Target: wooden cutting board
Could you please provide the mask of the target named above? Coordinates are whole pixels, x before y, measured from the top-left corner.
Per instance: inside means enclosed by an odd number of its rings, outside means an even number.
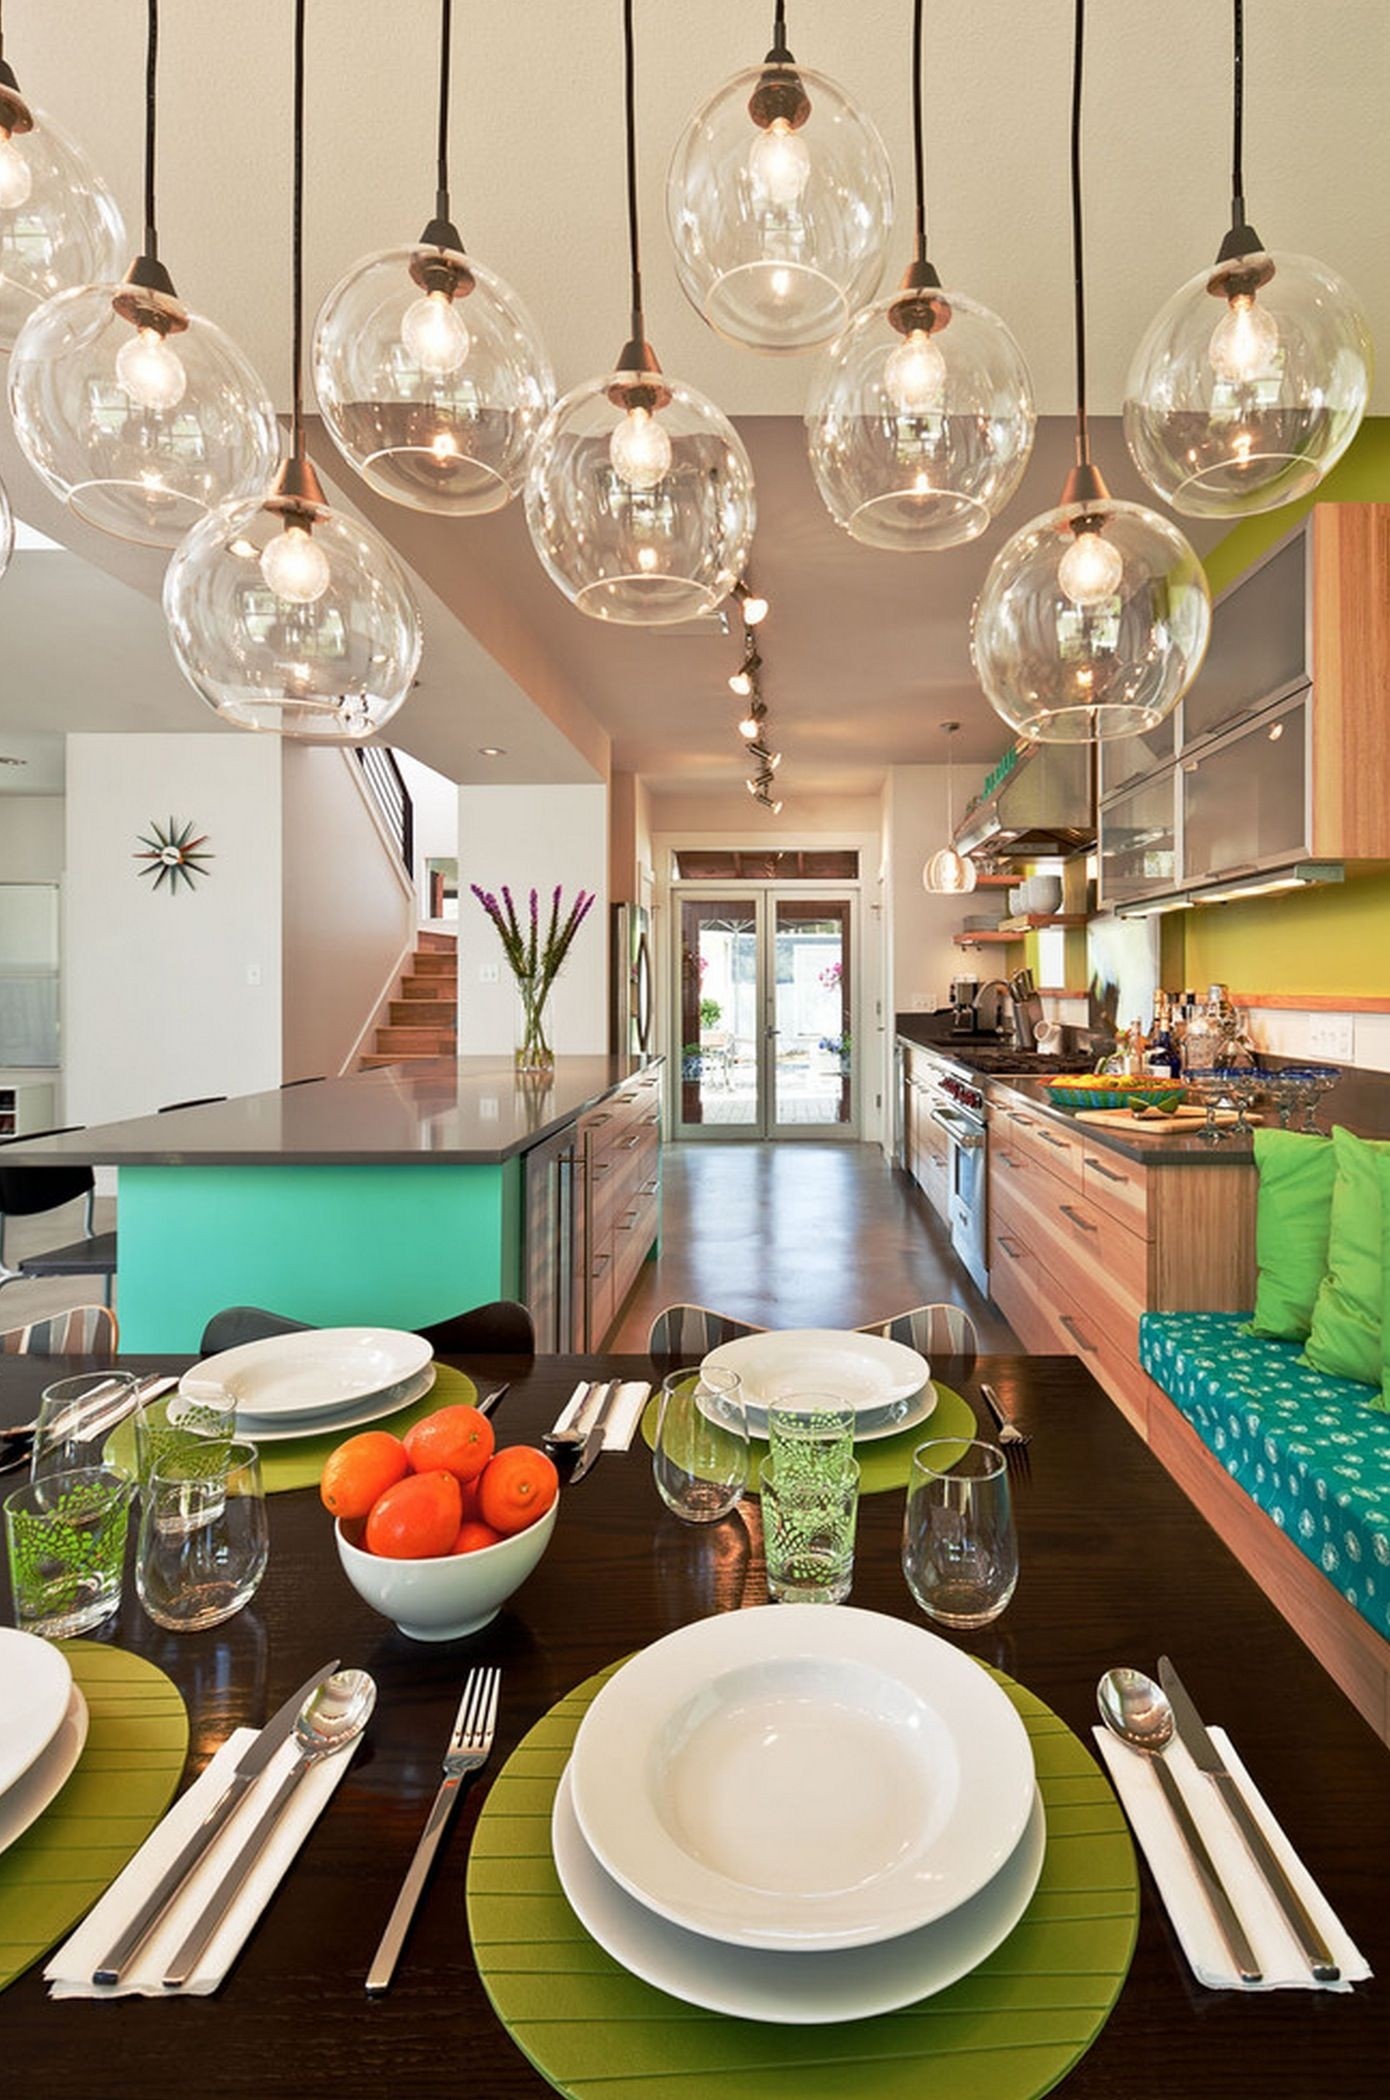
[[[1074,1111],[1074,1120],[1123,1130],[1128,1134],[1160,1136],[1173,1133],[1191,1135],[1207,1123],[1207,1110],[1199,1106],[1180,1108],[1162,1118],[1136,1117],[1132,1109],[1124,1108]],[[1231,1126],[1239,1120],[1235,1110],[1217,1110],[1215,1121],[1220,1126]]]

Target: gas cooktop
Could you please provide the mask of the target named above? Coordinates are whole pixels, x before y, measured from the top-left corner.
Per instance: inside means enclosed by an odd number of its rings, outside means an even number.
[[[987,1074],[1023,1076],[1090,1072],[1094,1064],[1094,1056],[1078,1052],[1067,1052],[1048,1055],[1020,1050],[1010,1046],[946,1040],[930,1046],[945,1057],[973,1071]]]

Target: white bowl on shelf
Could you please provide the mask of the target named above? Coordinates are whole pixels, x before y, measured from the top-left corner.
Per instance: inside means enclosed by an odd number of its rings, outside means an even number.
[[[1029,878],[1024,886],[1026,897],[1025,910],[1032,915],[1048,916],[1056,913],[1062,900],[1063,884],[1059,877],[1048,875],[1037,875]]]

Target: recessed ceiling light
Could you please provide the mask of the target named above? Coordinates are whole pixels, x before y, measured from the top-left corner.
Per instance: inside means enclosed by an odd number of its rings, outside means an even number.
[[[479,755],[493,758],[506,755],[504,747],[485,746],[479,747]]]

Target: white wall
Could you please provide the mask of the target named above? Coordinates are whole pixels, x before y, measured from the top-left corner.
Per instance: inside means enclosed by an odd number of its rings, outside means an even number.
[[[458,784],[405,752],[396,748],[394,753],[412,800],[414,816],[414,877],[419,903],[419,921],[452,931],[452,921],[431,922],[428,917],[428,885],[425,865],[428,860],[457,858],[459,829]]]
[[[414,945],[417,915],[415,890],[364,789],[359,761],[347,751],[287,743],[282,753],[283,871],[283,1078],[290,1079],[337,1075],[354,1054],[366,1022],[393,988]]]
[[[140,1114],[185,1097],[253,1092],[275,1086],[281,1077],[281,753],[278,739],[222,734],[70,735],[67,748],[64,1010],[65,1114],[74,1122],[91,1123]],[[172,817],[207,835],[209,877],[172,896],[139,873],[140,834]]]
[[[927,894],[922,885],[923,866],[932,853],[948,843],[946,770],[944,766],[911,765],[891,768],[885,791],[885,830],[888,841],[887,879],[892,901],[890,1012],[924,1011],[945,1003],[950,979],[963,969],[986,978],[992,973],[979,957],[958,950],[951,943],[967,912],[990,910],[989,893],[960,897],[940,897]],[[957,767],[955,781],[957,814],[967,792]]]
[[[577,938],[549,1000],[553,1045],[558,1055],[599,1054],[607,1052],[608,846],[608,794],[605,786],[464,786],[459,789],[460,911],[458,941],[460,1055],[509,1053],[515,1048],[517,1001],[497,934],[468,886],[473,883],[496,894],[507,883],[521,910],[533,885],[547,903],[554,884],[562,884],[566,905],[579,887],[596,892],[596,901]],[[497,967],[497,981],[483,981],[479,972]]]
[[[0,882],[55,882],[61,880],[64,860],[64,797],[0,793]]]

